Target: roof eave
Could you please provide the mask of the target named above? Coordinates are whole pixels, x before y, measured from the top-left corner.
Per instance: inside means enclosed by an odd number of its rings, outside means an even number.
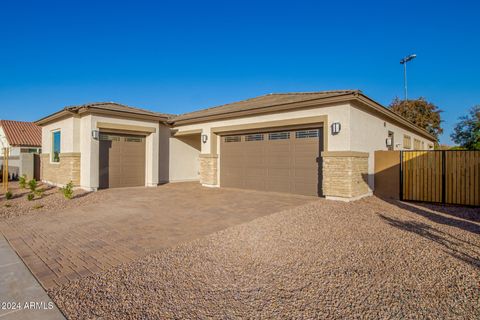
[[[250,110],[243,110],[232,112],[225,112],[217,114],[193,117],[176,120],[176,118],[169,119],[169,123],[174,126],[181,125],[199,123],[209,121],[228,119],[249,116],[260,114],[282,111],[286,111],[294,109],[308,108],[314,106],[328,104],[344,102],[351,100],[357,95],[357,92],[348,92],[327,97],[311,99],[298,102],[293,102],[281,104],[271,105]]]
[[[74,113],[76,112],[71,110],[65,109],[63,109],[47,116],[36,121],[34,121],[35,124],[39,126],[42,126],[46,124],[54,121],[65,116],[72,115],[76,114]]]
[[[70,108],[65,108],[48,116],[33,122],[40,126],[44,125],[57,120],[63,117],[70,116],[80,115],[84,115],[92,113],[110,115],[115,115],[121,117],[130,116],[139,119],[150,120],[154,121],[167,122],[168,118],[167,116],[157,115],[153,115],[139,114],[134,112],[122,111],[105,110],[105,109],[90,107],[68,107]]]
[[[156,115],[152,114],[152,115],[126,111],[113,110],[109,110],[101,108],[89,107],[83,107],[78,109],[77,113],[80,115],[92,113],[97,114],[114,115],[124,117],[127,115],[139,119],[151,120],[164,122],[168,122],[168,117],[160,114]]]
[[[37,148],[41,148],[41,145],[24,144],[11,144],[9,143],[11,147],[26,147]]]

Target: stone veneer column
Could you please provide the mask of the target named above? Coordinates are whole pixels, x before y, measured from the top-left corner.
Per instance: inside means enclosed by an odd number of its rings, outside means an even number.
[[[217,167],[218,161],[218,155],[214,154],[199,154],[200,168],[200,184],[208,186],[216,186],[218,183],[218,165]]]
[[[50,154],[41,154],[41,180],[45,182],[57,185],[64,185],[72,181],[75,186],[78,186],[80,183],[80,153],[61,153],[59,157],[60,157],[60,162],[56,163],[51,163],[50,158]]]
[[[331,151],[329,152],[322,152],[323,168],[323,193],[327,198],[339,200],[354,200],[371,194],[368,184],[368,160],[369,154],[365,152],[343,151]]]

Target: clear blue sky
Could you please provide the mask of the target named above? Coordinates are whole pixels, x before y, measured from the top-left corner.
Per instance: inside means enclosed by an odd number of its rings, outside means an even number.
[[[449,135],[455,122],[474,104],[480,104],[480,26],[478,19],[480,4],[474,1],[382,1],[375,2],[358,1],[150,1],[48,1],[3,1],[0,12],[0,118],[31,121],[40,118],[65,106],[96,101],[112,101],[168,113],[181,113],[273,92],[309,91],[356,88],[387,106],[394,97],[403,95],[403,74],[399,59],[408,54],[416,53],[419,57],[409,65],[409,98],[424,96],[442,108],[445,133],[441,139],[441,143],[450,143]]]

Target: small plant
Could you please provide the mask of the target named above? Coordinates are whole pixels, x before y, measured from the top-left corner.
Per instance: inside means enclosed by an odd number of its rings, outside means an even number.
[[[66,199],[70,199],[69,200],[73,198],[74,191],[73,190],[73,183],[71,180],[69,183],[64,186],[65,187],[60,188],[60,190]]]
[[[36,205],[32,208],[36,209],[40,209],[44,207],[44,205]]]
[[[12,205],[8,203],[6,203],[5,206],[6,208],[10,208]]]
[[[34,195],[40,198],[42,197],[45,190],[43,189],[37,189],[33,191]]]
[[[35,195],[33,193],[29,193],[27,196],[27,200],[30,201],[32,201],[34,199]]]
[[[13,197],[13,195],[11,191],[7,191],[5,194],[5,198],[8,200],[12,199]]]
[[[26,177],[26,176],[24,173],[23,175],[19,177],[19,186],[23,189],[25,189],[27,184]]]
[[[28,185],[30,190],[33,192],[35,192],[36,189],[38,184],[37,185],[37,181],[34,179],[30,179],[32,180],[28,181]]]

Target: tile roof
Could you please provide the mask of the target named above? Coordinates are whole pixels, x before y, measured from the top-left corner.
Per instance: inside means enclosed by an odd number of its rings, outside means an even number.
[[[232,103],[187,113],[171,117],[169,120],[173,122],[190,119],[200,118],[214,115],[227,114],[234,112],[245,111],[280,105],[333,97],[361,92],[358,90],[335,90],[333,91],[305,92],[289,93],[273,93]]]
[[[0,126],[2,127],[7,139],[8,143],[12,146],[36,146],[40,147],[42,143],[42,131],[41,127],[31,122],[27,122],[8,120],[0,120]]]
[[[114,111],[129,113],[143,115],[155,116],[159,117],[163,117],[167,118],[169,115],[138,108],[125,105],[113,102],[97,102],[93,103],[89,103],[81,105],[64,107],[64,110],[74,112],[76,112],[81,109],[96,109]]]

